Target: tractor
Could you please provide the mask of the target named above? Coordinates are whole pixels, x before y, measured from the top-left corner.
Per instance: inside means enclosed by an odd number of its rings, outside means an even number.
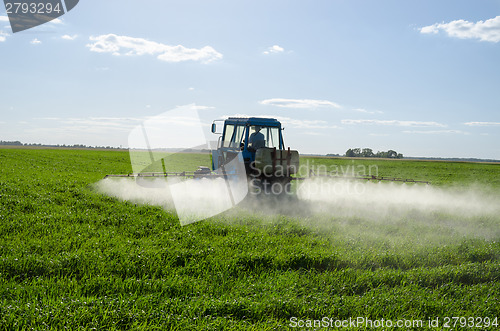
[[[296,150],[285,149],[281,123],[277,119],[252,117],[246,118],[230,117],[225,120],[215,120],[212,125],[212,133],[220,135],[217,144],[217,148],[212,150],[212,171],[220,168],[234,160],[241,152],[247,177],[249,181],[250,188],[257,191],[262,190],[282,193],[290,191],[290,183],[299,168],[299,154]],[[223,122],[222,132],[217,131],[217,122]]]

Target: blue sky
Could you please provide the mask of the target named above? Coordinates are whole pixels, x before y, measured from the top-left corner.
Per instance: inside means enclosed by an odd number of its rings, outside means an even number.
[[[285,144],[304,153],[344,153],[350,147],[369,147],[375,151],[393,149],[408,156],[500,158],[500,1],[248,1],[156,1],[81,0],[77,7],[59,19],[32,29],[12,34],[3,6],[0,10],[0,140],[18,140],[28,143],[74,144],[126,146],[128,134],[134,126],[151,117],[183,105],[196,104],[208,131],[211,120],[233,115],[270,116],[280,119],[285,127]]]

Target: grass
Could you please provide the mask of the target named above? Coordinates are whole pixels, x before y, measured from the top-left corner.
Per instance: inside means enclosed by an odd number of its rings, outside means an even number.
[[[483,223],[492,228],[500,223],[500,216],[484,218],[435,214],[430,222],[420,222],[422,214],[410,212],[379,223],[360,217],[339,216],[327,213],[298,215],[287,213],[268,215],[244,208],[233,210],[208,220],[181,227],[175,214],[154,206],[138,205],[101,195],[93,185],[106,174],[131,172],[128,152],[112,151],[0,149],[0,330],[82,329],[207,330],[288,330],[291,317],[313,320],[328,317],[340,320],[362,316],[371,319],[430,319],[448,316],[500,318],[500,238],[495,234],[488,240],[479,236],[469,236],[445,226],[446,222]],[[500,165],[419,161],[326,159],[310,158],[310,162],[328,165],[377,164],[379,175],[429,180],[438,187],[486,185],[492,193],[500,191]],[[179,166],[203,161],[199,155],[185,155],[194,158],[193,162],[179,162]]]

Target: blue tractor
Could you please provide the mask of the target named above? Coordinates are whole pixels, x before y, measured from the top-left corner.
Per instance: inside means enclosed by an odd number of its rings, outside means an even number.
[[[215,120],[212,125],[212,133],[220,134],[216,148],[212,152],[212,170],[218,169],[229,163],[241,152],[247,176],[252,186],[257,187],[265,187],[275,185],[286,187],[292,181],[292,175],[298,171],[299,163],[299,152],[285,148],[282,132],[283,128],[278,120],[273,118],[262,118],[252,117],[248,118],[230,117],[225,120]],[[223,122],[223,128],[219,133],[217,122]]]

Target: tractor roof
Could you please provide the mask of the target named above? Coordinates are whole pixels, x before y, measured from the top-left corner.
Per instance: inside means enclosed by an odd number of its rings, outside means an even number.
[[[229,117],[229,118],[225,120],[225,124],[247,125],[251,126],[256,125],[264,126],[281,127],[281,123],[276,119],[272,118],[267,118],[251,117],[247,118],[239,117]]]

